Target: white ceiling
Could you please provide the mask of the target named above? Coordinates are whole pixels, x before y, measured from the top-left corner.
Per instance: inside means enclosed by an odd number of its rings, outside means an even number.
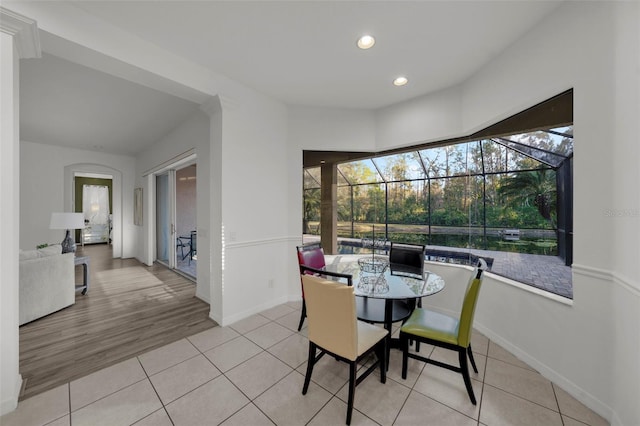
[[[73,2],[77,7],[178,55],[289,104],[327,107],[377,109],[462,83],[559,6],[560,2],[533,0],[493,1],[469,1],[168,1],[105,1]],[[43,59],[22,62],[22,139],[40,142],[44,138],[56,138],[55,144],[73,145],[79,143],[98,149],[120,153],[137,152],[168,131],[192,112],[196,104],[87,68],[75,69],[78,65],[46,54]],[[378,43],[371,49],[363,51],[356,48],[356,39],[365,32],[375,36]],[[397,75],[407,75],[410,83],[399,88],[390,84]]]
[[[194,113],[197,108],[197,104],[54,56],[43,53],[42,58],[20,61],[20,140],[127,155],[134,155],[156,142]]]

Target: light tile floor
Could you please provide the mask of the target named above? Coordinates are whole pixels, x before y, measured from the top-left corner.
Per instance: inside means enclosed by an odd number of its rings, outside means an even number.
[[[305,327],[297,333],[301,303],[286,303],[226,327],[216,327],[92,374],[21,402],[16,410],[0,418],[2,426],[51,425],[221,425],[341,425],[345,424],[348,370],[347,365],[325,356],[313,372],[312,383],[306,396],[301,395],[308,347]],[[422,424],[445,425],[607,425],[606,421],[502,348],[476,331],[472,343],[479,372],[473,375],[473,386],[479,403],[476,407],[470,403],[460,374],[410,359],[407,380],[401,379],[401,353],[395,349],[391,351],[390,367],[386,384],[380,384],[378,374],[372,374],[357,387],[352,425],[413,425]],[[458,357],[452,352],[423,345],[420,352],[442,361],[456,363]]]

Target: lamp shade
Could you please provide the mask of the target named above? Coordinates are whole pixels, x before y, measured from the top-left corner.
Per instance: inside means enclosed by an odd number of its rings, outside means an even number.
[[[61,212],[61,213],[55,212],[51,214],[50,229],[79,229],[84,228],[85,223],[84,220],[84,214],[82,213]]]

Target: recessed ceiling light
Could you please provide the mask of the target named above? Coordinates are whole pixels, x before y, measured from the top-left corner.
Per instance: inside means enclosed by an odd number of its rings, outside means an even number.
[[[394,79],[393,84],[396,86],[403,86],[407,84],[408,83],[408,79],[406,77],[402,76],[401,76]]]
[[[359,38],[357,42],[357,46],[361,49],[367,49],[372,48],[375,43],[375,38],[369,35],[365,35],[360,38]]]

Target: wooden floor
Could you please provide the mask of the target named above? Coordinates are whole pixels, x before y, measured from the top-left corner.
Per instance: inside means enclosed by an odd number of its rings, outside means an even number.
[[[90,288],[86,296],[76,293],[76,304],[20,327],[20,372],[24,382],[21,400],[182,338],[218,325],[208,317],[209,305],[195,297],[195,283],[160,265],[148,267],[133,259],[112,259],[110,246],[101,244],[78,247],[77,255],[88,255],[90,259]],[[82,266],[76,266],[76,282],[82,282]]]

